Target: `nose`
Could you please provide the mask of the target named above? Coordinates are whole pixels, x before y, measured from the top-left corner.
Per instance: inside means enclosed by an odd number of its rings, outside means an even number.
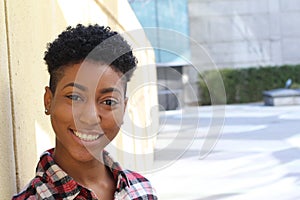
[[[81,123],[90,126],[98,125],[101,121],[101,118],[96,107],[93,103],[86,103],[86,105],[82,107],[81,111],[79,113],[78,119],[80,122]]]

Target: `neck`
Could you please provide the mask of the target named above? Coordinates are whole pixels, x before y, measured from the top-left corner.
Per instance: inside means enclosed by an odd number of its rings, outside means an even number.
[[[105,180],[110,173],[107,169],[103,162],[102,155],[102,151],[101,154],[101,160],[96,159],[96,158],[89,160],[85,161],[81,161],[76,159],[70,155],[68,151],[64,151],[64,149],[56,148],[53,154],[53,157],[56,163],[70,176],[77,182],[82,185],[87,186]]]

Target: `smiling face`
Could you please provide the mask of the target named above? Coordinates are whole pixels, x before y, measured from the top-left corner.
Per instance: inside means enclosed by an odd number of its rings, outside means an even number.
[[[111,67],[98,62],[91,61],[72,65],[64,67],[62,77],[58,82],[54,95],[47,86],[44,98],[46,108],[51,117],[52,126],[56,135],[56,141],[55,154],[65,158],[63,159],[71,158],[80,161],[88,161],[95,158],[96,155],[99,156],[104,147],[112,140],[113,140],[119,131],[122,123],[127,101],[125,97],[125,82],[121,79],[122,74],[117,72]]]

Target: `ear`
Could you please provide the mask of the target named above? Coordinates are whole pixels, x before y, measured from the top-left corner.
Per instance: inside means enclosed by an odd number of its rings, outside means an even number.
[[[44,101],[45,113],[46,115],[50,115],[51,114],[50,110],[51,108],[51,104],[53,96],[52,92],[48,86],[46,88],[45,86]]]

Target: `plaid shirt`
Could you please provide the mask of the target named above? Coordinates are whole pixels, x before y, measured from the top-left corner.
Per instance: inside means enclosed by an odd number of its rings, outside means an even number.
[[[75,199],[80,200],[96,200],[97,198],[95,194],[90,190],[80,185],[58,166],[53,159],[52,155],[54,148],[43,153],[38,164],[35,177],[22,192],[12,197],[13,200],[22,200],[27,199],[31,200],[36,199],[53,200],[57,199],[66,200],[71,200]],[[104,152],[104,162],[110,169],[114,178],[117,182],[114,198],[116,200],[157,200],[157,196],[149,181],[144,177],[137,173],[127,170],[122,170],[118,163],[113,161],[107,152]]]

